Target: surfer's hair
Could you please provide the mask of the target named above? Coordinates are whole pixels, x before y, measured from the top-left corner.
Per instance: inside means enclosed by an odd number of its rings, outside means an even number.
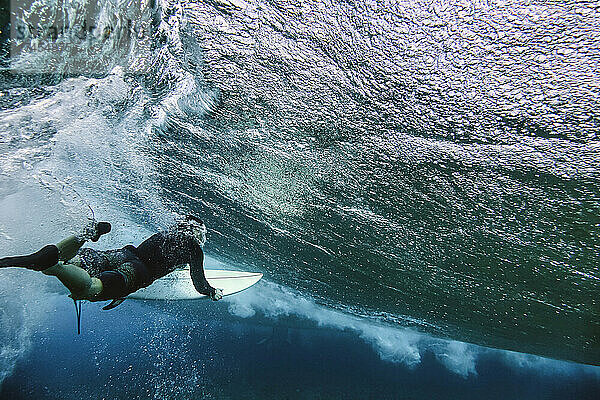
[[[183,232],[190,234],[195,237],[198,243],[203,247],[206,240],[206,234],[207,230],[203,220],[193,215],[186,215],[186,216],[178,220],[176,226],[178,231]]]

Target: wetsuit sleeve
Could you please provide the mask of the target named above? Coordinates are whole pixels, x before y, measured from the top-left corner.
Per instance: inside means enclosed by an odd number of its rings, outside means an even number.
[[[203,264],[204,260],[204,255],[202,250],[199,246],[195,246],[195,250],[191,256],[190,261],[189,260],[191,278],[195,288],[199,293],[207,295],[211,295],[215,293],[215,289],[212,287],[210,285],[206,279],[204,272],[204,268]]]

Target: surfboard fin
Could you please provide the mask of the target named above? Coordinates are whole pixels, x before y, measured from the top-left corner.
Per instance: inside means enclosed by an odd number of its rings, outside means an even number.
[[[102,308],[104,310],[110,310],[118,306],[125,301],[125,298],[117,298],[119,299],[114,299],[107,305]]]

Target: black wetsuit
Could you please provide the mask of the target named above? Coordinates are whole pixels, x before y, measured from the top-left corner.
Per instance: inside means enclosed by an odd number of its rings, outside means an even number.
[[[210,286],[204,275],[203,263],[204,257],[202,248],[198,243],[194,236],[184,230],[173,230],[158,233],[148,238],[137,247],[129,245],[117,250],[99,251],[85,248],[80,250],[77,254],[80,260],[80,266],[89,272],[91,276],[99,278],[103,284],[103,289],[97,299],[103,300],[123,298],[141,288],[149,285],[156,280],[168,274],[184,264],[189,264],[192,278],[195,287],[199,293],[209,295],[214,294],[215,289]]]

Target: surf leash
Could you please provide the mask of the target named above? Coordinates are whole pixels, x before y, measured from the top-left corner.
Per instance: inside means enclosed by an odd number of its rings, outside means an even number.
[[[81,328],[80,330],[81,324],[81,313],[82,301],[73,299],[75,307],[76,316],[77,320],[77,334],[80,335],[81,333]]]

